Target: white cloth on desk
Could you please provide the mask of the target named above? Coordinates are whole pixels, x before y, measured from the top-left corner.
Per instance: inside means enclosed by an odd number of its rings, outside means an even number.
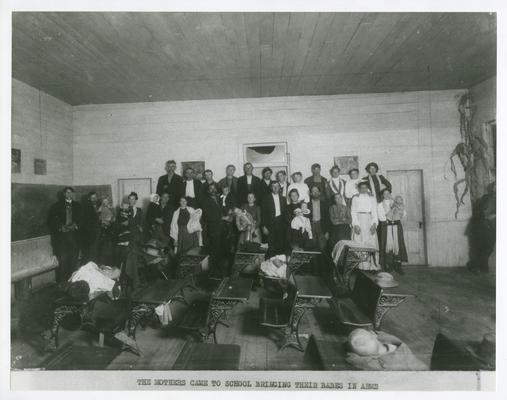
[[[263,273],[268,276],[282,278],[286,279],[287,263],[287,259],[285,255],[279,255],[272,257],[268,260],[262,261],[260,268]]]
[[[91,300],[103,293],[107,292],[112,293],[113,288],[115,285],[116,281],[112,279],[100,268],[93,262],[91,261],[82,266],[76,271],[72,275],[69,280],[71,282],[86,281],[90,287],[89,298]],[[116,276],[111,273],[111,276]]]
[[[172,321],[172,316],[170,306],[170,301],[169,300],[168,302],[161,304],[155,308],[155,312],[160,322],[163,326],[167,326],[170,321]]]

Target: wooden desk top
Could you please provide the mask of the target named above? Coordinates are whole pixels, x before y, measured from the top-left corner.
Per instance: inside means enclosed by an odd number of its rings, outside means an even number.
[[[359,273],[361,273],[367,277],[380,287],[381,287],[383,293],[388,294],[399,295],[403,295],[409,297],[413,296],[414,295],[402,293],[404,292],[402,290],[400,293],[400,283],[398,286],[392,287],[383,287],[377,283],[376,279],[375,278],[377,272],[382,272],[380,271],[373,271],[371,272],[362,270],[358,270]],[[396,276],[394,276],[394,280],[396,280]]]
[[[294,275],[295,283],[298,290],[298,297],[316,298],[327,299],[332,299],[332,294],[322,278],[316,276],[302,275]]]
[[[214,299],[227,300],[231,300],[246,301],[249,299],[252,283],[252,279],[245,278],[241,277],[232,277],[230,278],[225,278],[215,292],[213,296]]]
[[[178,294],[181,289],[187,284],[187,280],[183,279],[171,279],[169,280],[159,280],[149,286],[134,294],[132,301],[136,303],[159,304],[165,303]]]

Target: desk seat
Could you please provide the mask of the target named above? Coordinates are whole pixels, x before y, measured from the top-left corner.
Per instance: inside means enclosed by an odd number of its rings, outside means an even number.
[[[351,298],[339,299],[333,299],[329,300],[329,303],[339,321],[345,325],[361,328],[370,329],[374,326],[373,325],[372,319],[367,316],[354,302]]]
[[[239,366],[241,349],[239,345],[199,343],[187,341],[184,346],[172,368],[174,370],[238,370]]]

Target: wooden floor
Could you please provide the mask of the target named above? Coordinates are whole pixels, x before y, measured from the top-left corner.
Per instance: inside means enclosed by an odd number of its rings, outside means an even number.
[[[381,329],[395,335],[407,343],[415,355],[429,365],[434,340],[437,333],[442,332],[454,338],[464,340],[480,340],[484,333],[495,329],[495,275],[475,275],[464,268],[407,267],[405,275],[396,278],[400,281],[400,291],[417,295],[385,315]],[[278,338],[274,332],[258,325],[256,313],[258,305],[259,292],[254,290],[248,303],[237,307],[229,314],[230,327],[218,326],[217,337],[219,343],[241,345],[240,370],[294,370],[303,369],[303,353],[290,348],[279,352],[277,344]],[[171,368],[185,342],[185,336],[175,328],[158,329],[148,328],[137,330],[137,341],[142,353],[140,357],[128,352],[122,352],[106,369],[147,370],[166,370]],[[341,333],[328,306],[324,301],[312,312],[306,312],[300,326],[300,332],[304,335],[314,334],[317,338],[332,341],[342,341],[346,338]],[[11,351],[13,368],[27,368],[37,366],[46,355],[37,351],[36,346],[13,338]],[[82,331],[72,332],[61,331],[61,345],[71,342],[87,345],[97,345],[97,336]]]

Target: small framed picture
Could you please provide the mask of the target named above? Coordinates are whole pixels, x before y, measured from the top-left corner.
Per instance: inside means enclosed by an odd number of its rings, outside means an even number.
[[[11,151],[11,173],[21,173],[21,150],[19,149],[12,148]]]
[[[34,161],[34,174],[39,175],[47,175],[47,160],[43,159],[35,158]]]

